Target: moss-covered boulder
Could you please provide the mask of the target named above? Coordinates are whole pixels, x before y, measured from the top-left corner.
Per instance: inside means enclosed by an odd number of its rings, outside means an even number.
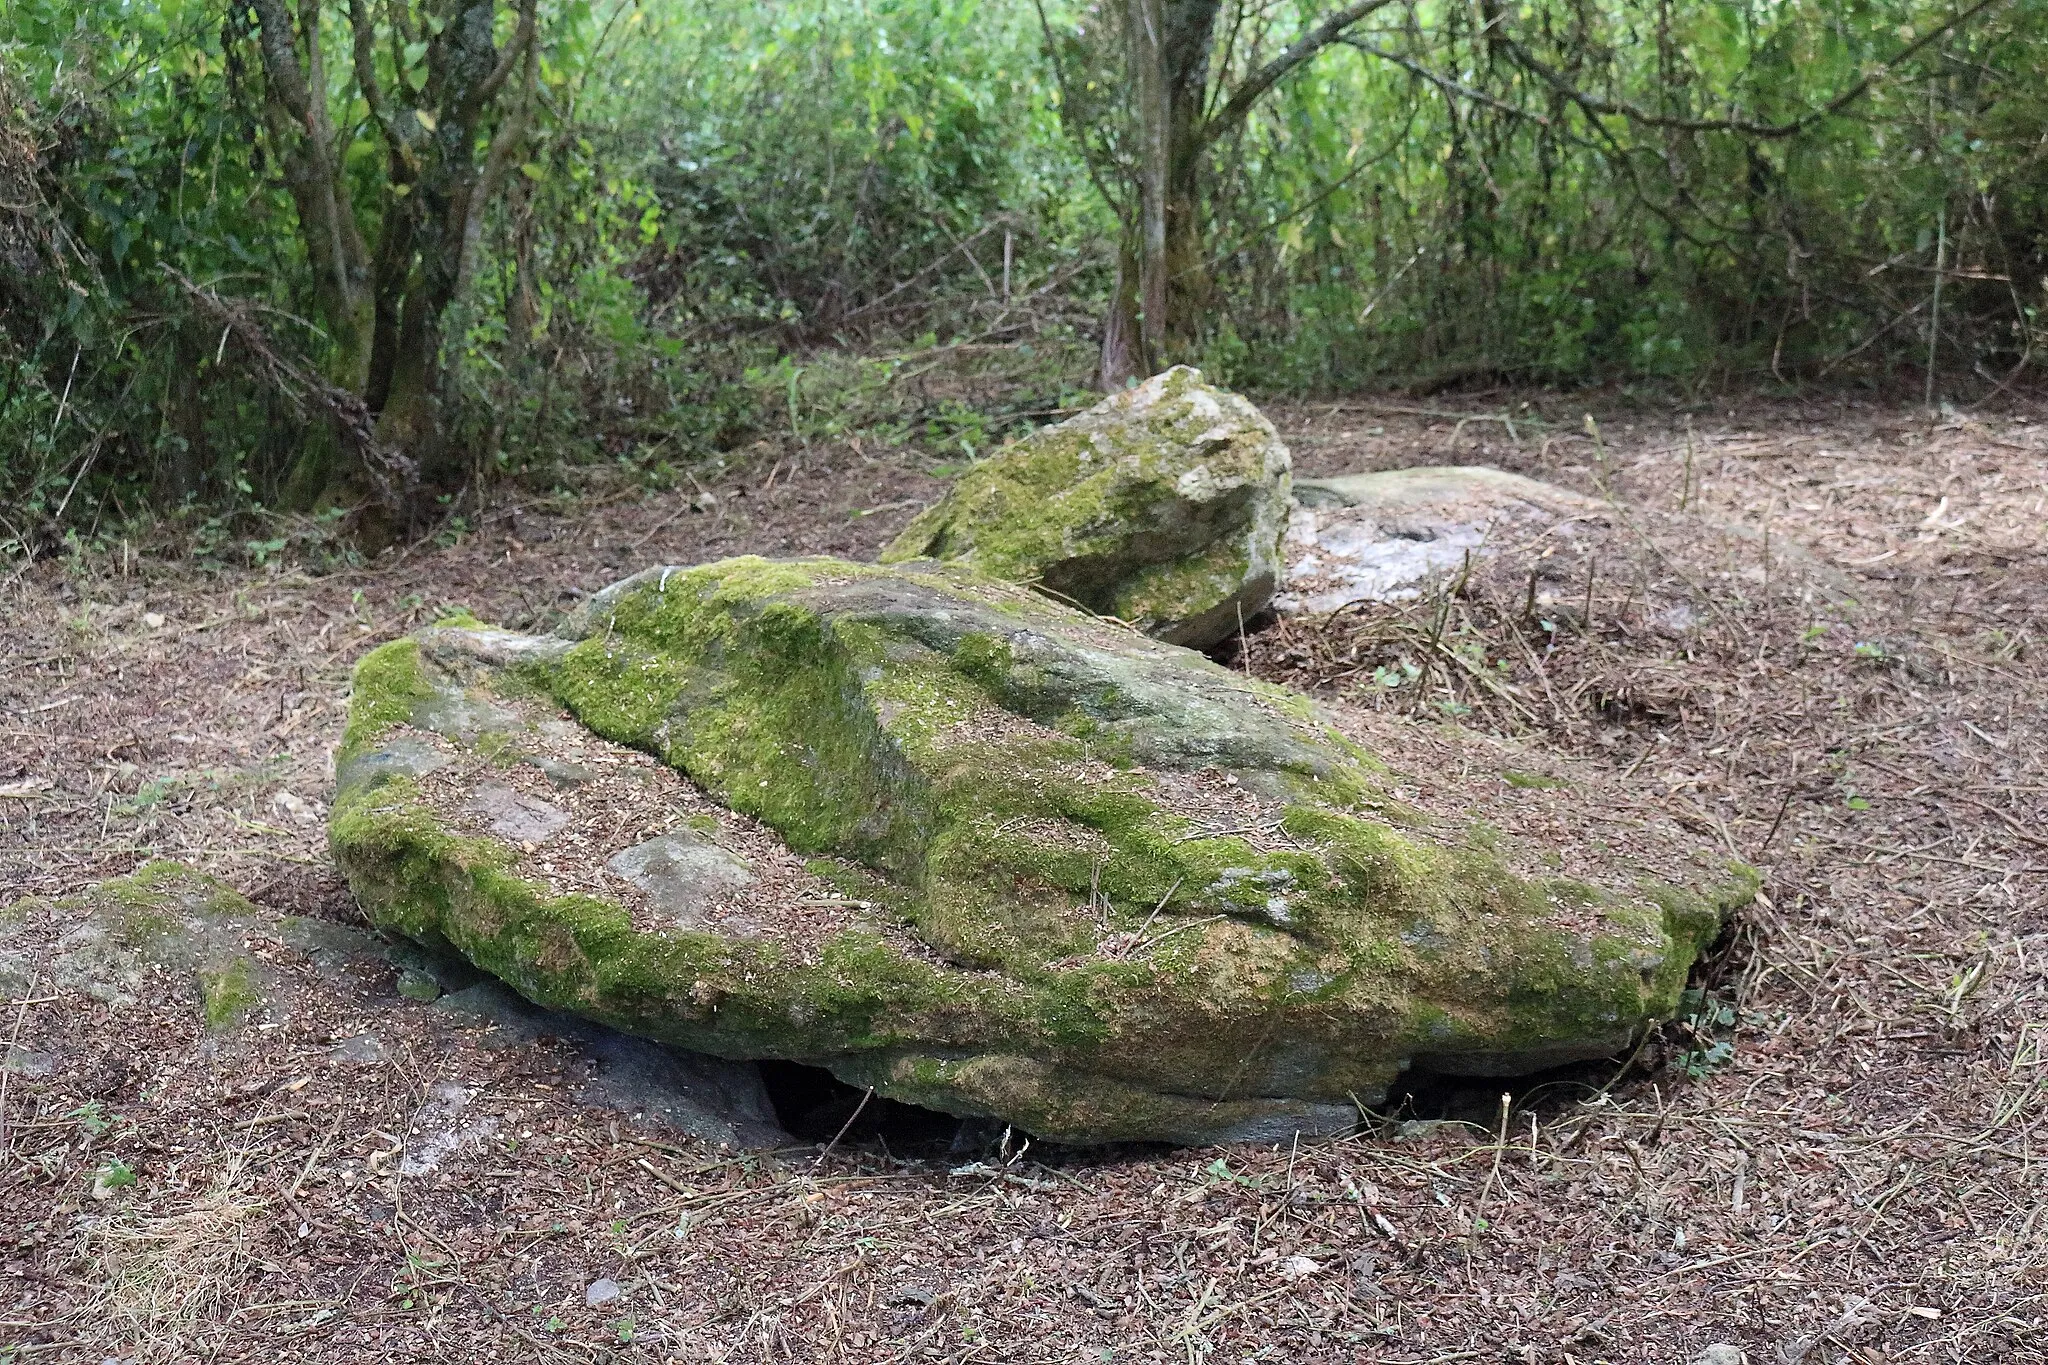
[[[1661,811],[1563,778],[1528,781],[1533,759],[1436,726],[1371,730],[1185,651],[957,568],[750,559],[647,571],[605,590],[552,638],[453,620],[376,650],[359,663],[330,830],[335,855],[378,923],[462,953],[533,1000],[693,1050],[809,1062],[896,1098],[1066,1139],[1224,1140],[1341,1128],[1408,1067],[1500,1075],[1613,1052],[1675,1004],[1690,962],[1754,879],[1701,849]]]
[[[992,454],[960,477],[944,499],[915,519],[881,557],[885,564],[924,559],[964,562],[987,575],[1036,588],[1057,599],[1128,623],[1166,642],[1202,649],[1230,637],[1273,596],[1281,569],[1280,541],[1288,518],[1291,458],[1269,421],[1241,396],[1207,385],[1199,371],[1178,366],[1111,397],[1076,418],[1038,431]]]

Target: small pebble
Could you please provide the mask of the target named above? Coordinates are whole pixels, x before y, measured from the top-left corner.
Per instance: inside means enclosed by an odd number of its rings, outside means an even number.
[[[597,1307],[621,1298],[623,1293],[622,1287],[615,1281],[609,1278],[601,1278],[591,1283],[587,1288],[586,1297],[587,1304],[592,1307]]]
[[[1691,1365],[1746,1365],[1746,1355],[1738,1346],[1717,1343],[1706,1346],[1693,1361]]]
[[[440,984],[432,975],[415,969],[407,968],[400,972],[396,988],[399,995],[405,999],[421,1003],[431,1003],[439,998],[443,992]]]

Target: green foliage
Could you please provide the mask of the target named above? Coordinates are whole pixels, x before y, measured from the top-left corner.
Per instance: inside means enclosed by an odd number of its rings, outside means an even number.
[[[96,1171],[93,1178],[94,1193],[100,1197],[105,1197],[104,1193],[134,1186],[137,1182],[137,1175],[133,1168],[118,1157],[110,1160]]]
[[[1738,1021],[1736,1009],[1713,993],[1694,988],[1686,990],[1680,998],[1681,1026],[1695,1045],[1680,1052],[1673,1063],[1674,1067],[1692,1079],[1701,1079],[1726,1065],[1735,1055],[1735,1045],[1731,1035]]]
[[[1844,7],[1815,1],[1767,7],[1727,0],[1580,0],[1512,8],[1482,32],[1478,8],[1420,3],[1359,30],[1366,51],[1332,51],[1281,85],[1237,140],[1220,151],[1226,190],[1212,207],[1226,305],[1208,365],[1222,376],[1291,388],[1337,388],[1388,372],[1450,383],[1467,376],[1520,375],[1549,380],[1784,380],[1925,365],[1936,253],[1950,270],[1936,362],[1947,384],[2005,375],[2036,347],[2048,229],[2036,151],[2047,108],[2033,75],[2048,15],[2037,6],[2002,5],[1934,43],[1831,116],[1814,116],[1956,11],[1921,0]],[[1230,60],[1241,66],[1270,55],[1303,21],[1289,6],[1251,26]],[[1694,125],[1730,121],[1801,129],[1783,138]]]
[[[216,969],[199,971],[197,975],[201,996],[202,1015],[209,1029],[220,1032],[241,1021],[262,1002],[262,994],[255,970],[248,958],[236,957]]]
[[[1270,393],[1489,376],[1706,385],[1894,375],[1916,393],[1931,355],[1940,393],[2021,375],[2040,347],[2048,208],[2039,150],[2048,102],[2036,75],[2048,8],[2002,2],[1900,58],[1956,15],[1933,1],[1542,0],[1505,10],[1404,0],[1281,81],[1212,152],[1203,234],[1215,282],[1203,363],[1217,381]],[[970,463],[1020,427],[1074,405],[1110,290],[1119,188],[1128,112],[1099,3],[1012,0],[542,0],[538,106],[445,328],[455,436],[476,486],[499,476],[552,481],[576,464],[609,463],[657,483],[758,436],[801,449],[858,435]],[[338,343],[319,322],[298,216],[271,143],[248,12],[207,0],[12,0],[0,16],[0,555],[87,549],[156,518],[222,561],[331,556],[326,527],[278,520],[288,473],[317,414],[181,286],[181,276],[239,302],[284,358],[316,373]],[[354,77],[343,0],[321,0],[324,65],[357,219],[374,226],[396,191]],[[1234,85],[1331,8],[1320,0],[1223,7],[1211,88]],[[418,61],[420,44],[392,41],[373,60],[394,89]],[[995,386],[968,360],[997,350],[1018,362]]]
[[[220,10],[202,0],[127,5],[111,0],[16,0],[0,22],[0,100],[10,142],[0,168],[17,203],[26,192],[40,249],[0,270],[0,548],[22,549],[49,522],[90,528],[109,509],[140,508],[152,493],[172,506],[190,496],[237,502],[254,493],[281,434],[269,429],[276,397],[222,369],[218,334],[189,315],[162,271],[166,265],[202,279],[231,279],[264,303],[288,303],[296,268],[287,250],[289,205],[251,153],[251,129],[232,96],[236,74],[220,47]]]
[[[75,1121],[86,1134],[96,1138],[104,1135],[112,1129],[119,1120],[107,1114],[103,1102],[92,1099],[72,1110],[67,1116]]]

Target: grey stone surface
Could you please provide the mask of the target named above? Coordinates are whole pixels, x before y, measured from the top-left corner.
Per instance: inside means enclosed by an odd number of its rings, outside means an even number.
[[[437,1007],[486,1022],[507,1041],[528,1041],[541,1036],[561,1037],[586,1051],[597,1066],[578,1096],[585,1103],[655,1123],[724,1147],[757,1150],[791,1145],[794,1141],[781,1129],[756,1065],[674,1050],[566,1014],[540,1009],[497,982],[486,982],[444,997]]]
[[[705,908],[714,900],[752,884],[756,878],[743,859],[714,843],[710,838],[687,828],[657,836],[611,856],[606,867],[644,891],[655,906],[681,926],[692,927],[706,922]]]
[[[1283,615],[1330,612],[1353,602],[1387,602],[1416,597],[1432,582],[1458,574],[1469,560],[1485,557],[1577,519],[1605,517],[1606,504],[1570,491],[1486,466],[1414,468],[1294,482],[1295,509],[1286,537],[1287,574],[1272,606]]]
[[[336,778],[338,791],[347,791],[370,786],[393,777],[420,777],[443,766],[450,760],[423,741],[407,737],[399,737],[373,751],[351,757],[337,765]]]
[[[362,1034],[345,1040],[331,1049],[327,1054],[327,1060],[333,1064],[351,1066],[380,1066],[389,1060],[389,1050],[380,1038],[373,1034]]]
[[[501,838],[523,843],[542,843],[553,837],[569,822],[569,815],[559,808],[505,786],[492,784],[476,787],[466,805],[467,809],[484,817],[491,832]]]

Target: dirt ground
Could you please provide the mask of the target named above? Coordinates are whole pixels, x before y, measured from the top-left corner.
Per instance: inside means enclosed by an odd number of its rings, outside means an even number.
[[[513,1044],[396,992],[391,974],[322,975],[281,943],[250,943],[297,991],[289,1017],[265,1032],[208,1033],[186,994],[101,1001],[33,979],[0,1016],[10,1063],[0,1095],[0,1360],[1078,1361],[1692,1362],[1720,1343],[1756,1362],[2048,1362],[2048,1065],[2048,700],[2040,635],[2048,602],[2048,421],[2025,409],[1941,417],[1848,399],[1693,410],[1603,405],[1594,438],[1568,396],[1276,406],[1303,474],[1451,463],[1495,463],[1660,515],[1674,510],[1762,534],[1755,563],[1669,566],[1720,597],[1711,626],[1678,644],[1643,626],[1622,583],[1589,580],[1584,607],[1488,691],[1378,686],[1371,670],[1401,650],[1400,622],[1293,622],[1251,638],[1237,663],[1349,704],[1413,709],[1417,724],[1497,725],[1643,784],[1765,875],[1766,895],[1701,972],[1699,1004],[1626,1064],[1418,1100],[1344,1140],[1275,1148],[907,1156],[859,1127],[830,1152],[732,1153],[577,1103],[590,1059],[552,1039]],[[286,558],[220,570],[129,553],[27,566],[0,585],[0,904],[53,944],[69,913],[41,901],[161,856],[216,874],[274,912],[358,922],[324,852],[320,823],[352,660],[451,606],[524,627],[635,568],[746,553],[870,555],[944,485],[915,454],[849,444],[742,465],[686,493],[507,499],[470,532],[319,575]],[[407,1138],[459,1086],[489,1135],[465,1158],[407,1176]],[[1784,586],[1803,550],[1853,590],[1854,607],[1820,609]],[[1472,628],[1499,644],[1528,622],[1473,607]],[[343,1060],[335,1045],[369,1035],[374,1055]]]

